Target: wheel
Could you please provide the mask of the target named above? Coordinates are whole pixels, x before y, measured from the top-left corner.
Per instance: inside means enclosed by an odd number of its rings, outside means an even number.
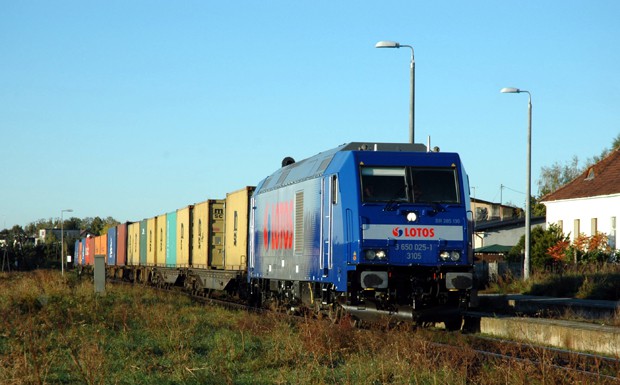
[[[463,322],[463,318],[459,316],[454,316],[456,317],[451,317],[445,320],[444,321],[445,329],[449,331],[456,331],[461,330],[461,327]]]

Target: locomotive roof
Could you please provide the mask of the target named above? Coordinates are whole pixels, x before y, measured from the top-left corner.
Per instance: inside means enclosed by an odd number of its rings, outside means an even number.
[[[281,168],[268,177],[257,187],[256,192],[258,193],[270,190],[296,182],[317,177],[323,174],[336,153],[348,151],[385,151],[408,152],[426,152],[428,148],[423,144],[399,143],[378,143],[350,142],[330,150],[322,152],[318,154]]]

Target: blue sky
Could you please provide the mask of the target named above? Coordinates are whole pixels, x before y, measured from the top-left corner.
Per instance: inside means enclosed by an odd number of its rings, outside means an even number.
[[[382,1],[16,1],[0,0],[0,225],[0,229],[60,216],[61,209],[71,208],[75,217],[111,216],[121,221],[147,218],[252,185],[279,168],[282,157],[304,158],[350,141],[403,142],[408,141],[409,87],[409,49],[374,49],[377,40],[392,40],[414,46],[416,65],[416,141],[425,143],[430,135],[432,146],[461,154],[477,198],[525,206],[527,94],[500,94],[501,87],[517,87],[533,93],[532,193],[536,194],[539,170],[556,162],[566,163],[576,155],[582,162],[608,148],[620,129],[620,1]]]

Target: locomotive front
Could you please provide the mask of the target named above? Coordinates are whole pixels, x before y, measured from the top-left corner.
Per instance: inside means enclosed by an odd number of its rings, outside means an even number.
[[[346,308],[352,313],[362,316],[378,312],[425,321],[442,321],[453,328],[460,325],[460,311],[468,307],[473,281],[472,230],[468,180],[458,155],[453,153],[394,151],[354,151],[351,155],[351,168],[357,189],[351,198],[356,200],[359,220],[359,248],[351,257],[356,269],[349,272],[349,287]]]
[[[305,307],[330,313],[341,308],[360,318],[375,317],[380,314],[422,321],[459,322],[458,312],[467,307],[473,282],[472,227],[467,177],[457,154],[428,152],[424,145],[379,143],[375,144],[349,143],[295,163],[288,163],[257,185],[251,203],[248,275],[254,304],[274,303],[289,308]]]

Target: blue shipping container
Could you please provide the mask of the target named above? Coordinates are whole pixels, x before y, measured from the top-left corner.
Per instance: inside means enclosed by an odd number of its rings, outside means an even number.
[[[117,231],[115,227],[108,229],[107,238],[107,248],[106,246],[107,263],[109,266],[116,265],[117,255]]]

